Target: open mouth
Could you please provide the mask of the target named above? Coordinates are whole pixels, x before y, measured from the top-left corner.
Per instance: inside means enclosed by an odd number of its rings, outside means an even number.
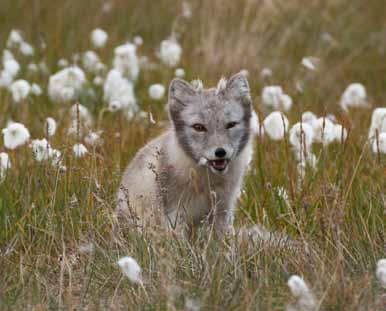
[[[229,160],[227,159],[222,159],[218,160],[209,160],[208,162],[211,167],[218,171],[224,171],[226,169],[229,162]]]

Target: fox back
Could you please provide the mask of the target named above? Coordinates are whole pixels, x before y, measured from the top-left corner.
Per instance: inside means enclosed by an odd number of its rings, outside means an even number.
[[[252,107],[248,82],[244,74],[240,73],[231,77],[228,81],[221,79],[216,88],[206,89],[199,85],[195,87],[185,81],[178,79],[172,81],[169,88],[168,107],[171,126],[164,134],[150,142],[138,152],[125,171],[117,196],[118,201],[117,212],[136,226],[157,225],[175,228],[193,227],[205,223],[212,224],[219,234],[223,234],[232,226],[235,207],[245,173],[252,156],[253,147],[251,129],[251,120],[254,113]]]

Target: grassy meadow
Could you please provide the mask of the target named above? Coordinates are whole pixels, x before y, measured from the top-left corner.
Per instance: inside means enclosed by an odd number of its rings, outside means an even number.
[[[250,0],[230,1],[190,1],[191,17],[183,16],[181,1],[67,0],[0,0],[0,52],[4,50],[10,30],[17,28],[35,49],[34,56],[24,56],[12,51],[21,67],[18,77],[41,85],[43,93],[16,104],[7,88],[0,88],[0,129],[6,128],[9,119],[25,124],[33,139],[45,137],[44,120],[53,116],[59,127],[48,143],[62,152],[65,171],[54,167],[48,161],[36,162],[28,143],[13,150],[6,149],[0,137],[0,152],[7,152],[12,164],[0,186],[0,310],[283,310],[294,301],[286,282],[293,273],[302,276],[315,296],[317,310],[386,310],[386,293],[375,277],[376,262],[386,256],[385,232],[386,206],[386,155],[373,154],[367,140],[372,110],[386,104],[386,5],[383,1],[343,0],[309,1]],[[215,86],[220,78],[247,69],[255,111],[261,122],[270,111],[261,104],[261,91],[265,85],[281,85],[294,101],[292,109],[285,113],[291,124],[299,122],[302,112],[309,110],[320,116],[331,114],[348,130],[348,138],[343,144],[334,143],[324,148],[318,143],[312,147],[318,161],[315,171],[308,167],[301,189],[297,185],[296,162],[288,138],[277,142],[257,135],[254,157],[238,206],[235,228],[259,222],[269,230],[285,234],[303,245],[302,249],[289,249],[257,244],[253,246],[209,239],[203,235],[191,242],[175,234],[147,230],[142,234],[118,222],[114,216],[115,196],[123,170],[138,149],[168,126],[165,108],[167,94],[159,101],[149,98],[148,89],[151,84],[160,83],[167,87],[174,75],[174,68],[163,65],[156,55],[160,42],[172,35],[176,37],[183,50],[179,66],[186,71],[185,80],[201,79],[206,87]],[[53,103],[47,94],[48,77],[60,70],[58,60],[63,58],[82,67],[75,54],[91,50],[90,32],[97,27],[103,28],[109,36],[106,46],[96,51],[106,67],[111,69],[115,48],[140,34],[144,42],[137,50],[138,56],[147,56],[151,66],[141,69],[134,90],[140,109],[152,113],[155,123],[146,118],[136,117],[129,121],[122,113],[107,111],[102,87],[92,83],[94,75],[87,73],[87,91],[80,95],[79,103],[88,108],[93,117],[92,131],[102,131],[103,144],[89,148],[85,157],[75,157],[71,147],[83,138],[67,135],[71,119],[69,109],[76,102]],[[352,82],[361,82],[366,88],[371,108],[342,110],[338,103],[345,88]],[[122,273],[116,262],[123,256],[133,256],[143,269],[144,285],[132,284]],[[320,59],[316,70],[310,70],[300,64],[305,55]],[[30,72],[27,68],[29,63],[46,62],[48,72]],[[261,77],[262,68],[270,68],[273,75]],[[288,192],[288,201],[281,194],[281,187]]]

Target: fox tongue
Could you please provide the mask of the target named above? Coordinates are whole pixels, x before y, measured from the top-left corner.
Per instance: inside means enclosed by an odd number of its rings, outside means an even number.
[[[222,169],[224,168],[226,164],[226,160],[213,160],[212,162],[212,166],[217,169]]]

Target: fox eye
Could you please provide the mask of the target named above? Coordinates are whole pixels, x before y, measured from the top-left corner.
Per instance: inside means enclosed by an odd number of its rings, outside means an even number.
[[[197,123],[192,126],[193,127],[195,131],[200,132],[204,132],[208,130],[201,124]]]
[[[226,129],[229,129],[234,127],[239,123],[237,122],[231,122],[226,125]]]

